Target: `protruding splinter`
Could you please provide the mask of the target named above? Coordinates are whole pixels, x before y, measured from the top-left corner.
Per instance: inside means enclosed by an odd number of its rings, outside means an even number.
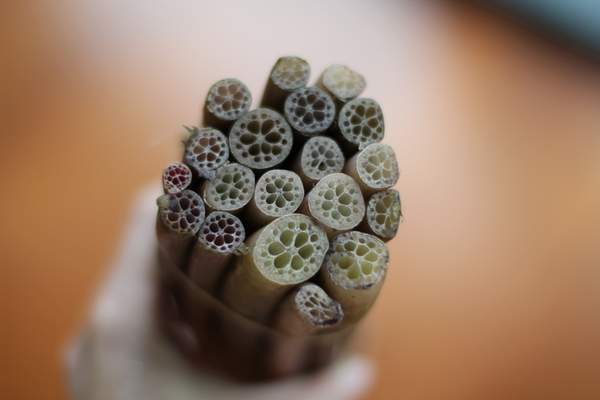
[[[204,117],[204,125],[207,126],[223,129],[229,126],[248,111],[252,102],[252,96],[247,86],[237,79],[230,78],[221,80],[212,85],[206,97]]]
[[[191,128],[189,138],[185,141],[184,162],[192,168],[199,177],[211,179],[214,177],[214,171],[225,163],[229,157],[229,149],[227,139],[223,133],[216,129],[212,128]]]
[[[389,253],[385,244],[376,237],[362,232],[352,231],[338,235],[332,242],[320,275],[325,290],[342,305],[345,314],[344,323],[355,323],[366,314],[376,299],[385,277],[389,260]]]
[[[353,177],[359,184],[365,196],[369,196],[374,193],[391,187],[397,182],[400,173],[395,153],[392,147],[386,144],[374,143],[369,145],[351,158],[345,165],[344,172]]]
[[[366,83],[365,79],[362,75],[343,65],[330,65],[324,72],[321,78],[321,85],[337,100],[342,103],[346,102],[359,96],[366,87]]]
[[[384,136],[385,129],[383,113],[380,106],[375,100],[368,98],[357,98],[346,103],[342,108],[339,114],[337,127],[344,141],[349,143],[353,150],[362,149],[371,143],[380,142]]]
[[[365,212],[365,205],[363,197],[358,184],[348,175],[341,173],[335,173],[326,176],[318,182],[306,197],[302,209],[306,213],[314,218],[323,228],[327,233],[329,237],[333,237],[339,233],[350,230],[357,226],[363,219]]]
[[[273,108],[282,112],[286,97],[293,91],[297,90],[306,86],[310,76],[310,66],[304,59],[292,56],[286,56],[278,59],[271,71],[268,82],[263,95],[261,105]]]
[[[255,176],[251,169],[236,163],[231,163],[223,166],[216,170],[214,179],[204,182],[201,192],[208,208],[214,210],[228,211],[234,213],[240,212],[246,206],[253,196],[255,184]]]
[[[192,181],[192,173],[188,166],[179,162],[172,162],[163,170],[162,183],[164,193],[169,194],[180,192],[188,188]]]
[[[345,163],[345,159],[342,151],[336,141],[326,136],[316,136],[311,138],[304,144],[300,153],[295,160],[293,168],[301,178],[306,188],[311,187],[321,179],[329,174],[341,172]]]
[[[198,286],[214,294],[218,282],[225,270],[235,252],[241,248],[245,239],[245,228],[239,218],[227,212],[221,211],[214,211],[207,216],[200,230],[190,258],[189,269],[189,276]]]
[[[402,220],[402,215],[400,195],[398,191],[394,189],[389,189],[373,194],[370,198],[367,205],[365,222],[361,226],[368,232],[373,234],[385,241],[392,239],[396,235],[399,225]]]
[[[292,127],[299,133],[305,136],[314,136],[327,130],[333,122],[336,114],[334,102],[326,92],[317,87],[308,87],[294,91],[288,96],[285,102],[284,111],[286,118]]]
[[[289,214],[294,213],[302,203],[304,196],[304,190],[302,182],[299,176],[293,172],[287,170],[278,169],[271,170],[262,175],[256,184],[254,195],[248,208],[246,214],[247,218],[253,222],[255,226],[263,226],[270,222],[276,218]]]
[[[290,214],[275,220],[265,227],[252,235],[247,244],[250,249],[248,253],[236,259],[236,266],[228,278],[224,288],[223,298],[225,303],[245,316],[265,323],[274,307],[286,292],[293,286],[311,278],[320,268],[329,245],[327,235],[308,217],[301,214]]]
[[[235,122],[229,134],[229,143],[231,152],[238,162],[248,167],[259,170],[271,168],[284,161],[290,153],[293,142],[293,135],[290,127],[281,114],[266,108],[259,108],[249,112]]]

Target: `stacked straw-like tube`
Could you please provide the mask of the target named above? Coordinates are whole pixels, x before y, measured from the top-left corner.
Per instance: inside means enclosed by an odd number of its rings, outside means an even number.
[[[255,380],[286,377],[326,365],[340,353],[356,326],[374,304],[386,275],[390,255],[384,242],[393,238],[402,219],[400,196],[393,187],[400,175],[393,148],[380,142],[384,136],[384,119],[381,107],[374,99],[359,97],[366,85],[364,77],[346,66],[334,65],[326,69],[315,86],[309,86],[310,64],[298,57],[281,57],[272,68],[260,107],[250,110],[253,98],[247,87],[237,79],[222,79],[210,88],[204,107],[203,127],[187,128],[182,161],[169,164],[163,173],[163,194],[158,200],[159,277],[159,323],[190,360],[240,379]]]

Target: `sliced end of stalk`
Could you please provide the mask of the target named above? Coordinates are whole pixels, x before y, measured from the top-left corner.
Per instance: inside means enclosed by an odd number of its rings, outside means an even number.
[[[298,284],[311,278],[320,268],[329,245],[327,237],[323,231],[307,216],[300,214],[291,214],[279,218],[270,223],[260,232],[253,249],[252,256],[255,264],[264,277],[281,285]]]
[[[324,91],[316,87],[310,87],[297,90],[290,94],[285,101],[284,110],[285,115],[288,121],[293,128],[300,133],[306,136],[312,136],[327,130],[335,118],[335,104],[329,95]]]
[[[231,163],[223,166],[217,169],[214,179],[208,182],[204,192],[204,198],[207,204],[212,208],[216,210],[229,211],[234,211],[242,208],[250,201],[254,193],[255,179],[254,173],[248,168],[242,165],[235,163]]]
[[[177,193],[161,195],[157,200],[160,218],[165,226],[172,231],[181,234],[185,234],[194,235],[200,228],[204,220],[205,214],[205,208],[201,197],[196,193],[190,190],[185,190]]]
[[[322,224],[336,230],[348,230],[353,228],[359,224],[364,217],[365,207],[363,196],[357,183],[349,176],[342,173],[335,173],[326,176],[318,182],[308,195],[308,203],[310,214]]]
[[[332,65],[325,70],[322,77],[322,84],[330,93],[338,99],[344,102],[359,96],[366,87],[366,83],[365,79],[362,75],[343,65]]]
[[[218,130],[213,128],[194,128],[185,145],[184,160],[191,167],[202,177],[207,178],[212,175],[211,171],[221,166],[227,161],[229,154],[229,149],[225,135]]]
[[[323,289],[316,285],[311,283],[307,283],[300,288],[296,294],[294,300],[297,309],[303,318],[312,325],[316,327],[328,327],[336,325],[342,321],[343,317],[343,311],[341,305],[337,302],[329,297]]]
[[[338,286],[348,289],[367,289],[379,283],[384,277],[388,266],[389,258],[389,253],[385,244],[375,236],[360,232],[354,231],[350,231],[339,235],[333,240],[325,262],[326,271],[333,282]]]
[[[221,120],[230,121],[236,120],[248,111],[252,101],[252,97],[248,88],[240,80],[230,78],[221,80],[212,85],[207,95],[206,104],[207,110],[216,117]]]
[[[304,145],[301,154],[301,167],[304,174],[309,178],[315,180],[319,180],[328,175],[334,173],[341,172],[345,163],[344,155],[336,141],[328,137],[322,136],[311,137]]]
[[[237,161],[251,168],[258,169],[270,168],[284,161],[290,153],[293,142],[292,132],[290,126],[280,114],[272,110],[264,108],[260,108],[249,112],[234,123],[229,135],[230,149]]]
[[[257,182],[254,196],[256,204],[260,211],[269,216],[274,217],[278,217],[295,212],[300,205],[304,197],[304,190],[302,182],[299,176],[291,171],[279,169],[266,172]]]
[[[271,72],[271,81],[278,87],[287,91],[292,91],[304,87],[308,82],[310,75],[310,66],[306,61],[298,57],[290,56],[278,58]]]
[[[368,202],[366,214],[367,216],[367,222],[372,231],[378,236],[385,239],[390,239],[395,236],[402,218],[400,195],[398,191],[393,189],[389,189],[384,191],[373,194]]]
[[[362,181],[368,186],[374,189],[384,189],[393,186],[397,181],[399,177],[399,169],[395,153],[392,147],[386,144],[377,143],[373,143],[364,148],[358,155],[356,166],[357,172]]]
[[[202,243],[209,248],[219,253],[228,254],[232,253],[238,249],[245,239],[245,229],[239,218],[227,212],[221,211],[214,211],[207,216],[199,232],[198,241]]]
[[[369,144],[381,141],[384,136],[384,119],[382,110],[380,106],[375,100],[368,98],[359,98],[350,101],[343,106],[340,112],[338,120],[339,129],[346,140],[362,148]]]
[[[163,170],[162,180],[164,191],[169,194],[180,192],[187,188],[191,184],[192,178],[192,174],[187,165],[179,162],[172,162]]]

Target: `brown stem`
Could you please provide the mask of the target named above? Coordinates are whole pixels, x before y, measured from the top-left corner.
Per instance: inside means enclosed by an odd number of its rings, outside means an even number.
[[[291,128],[283,116],[274,110],[263,108],[259,108],[249,112],[236,121],[232,127],[229,136],[230,149],[233,156],[239,163],[256,170],[262,170],[272,168],[286,160],[291,151],[293,143],[293,136]]]
[[[366,214],[360,226],[361,231],[375,235],[384,241],[389,241],[394,237],[403,218],[401,206],[400,196],[398,191],[394,189],[388,189],[374,194],[369,198],[366,210]]]
[[[341,304],[345,313],[344,326],[356,323],[366,314],[376,299],[385,278],[389,259],[389,254],[386,245],[376,237],[362,232],[352,231],[338,235],[332,242],[320,274],[320,279],[324,288],[330,296]]]
[[[198,231],[204,220],[205,212],[204,204],[200,196],[194,192],[189,190],[184,191],[172,194],[167,194],[160,196],[157,200],[158,208],[157,225],[156,229],[157,233],[159,252],[159,258],[162,263],[168,263],[184,269],[191,246]]]
[[[192,173],[188,166],[179,162],[172,162],[163,170],[162,179],[162,184],[164,193],[169,194],[180,192],[188,188],[192,181]]]
[[[251,106],[252,100],[251,94],[247,86],[237,79],[230,78],[221,80],[212,85],[207,95],[204,108],[203,119],[203,126],[212,127],[223,131],[227,131],[231,124],[247,112]]]
[[[310,218],[300,214],[291,214],[275,220],[265,227],[253,234],[247,242],[248,253],[236,259],[235,266],[227,278],[223,292],[223,299],[225,303],[243,315],[260,322],[266,322],[277,303],[295,285],[309,279],[319,270],[328,247],[328,241],[325,234]]]
[[[335,119],[336,113],[336,107],[330,95],[323,90],[317,87],[307,87],[295,91],[288,96],[284,105],[284,113],[287,120],[295,131],[304,136],[311,137],[327,131]]]
[[[397,181],[399,177],[399,169],[395,153],[392,147],[386,144],[376,143],[372,143],[348,160],[344,168],[344,172],[354,178],[359,185],[365,197],[370,197],[373,193],[387,189],[393,186]]]
[[[198,286],[212,294],[215,293],[219,280],[225,271],[231,260],[235,252],[239,250],[244,246],[245,234],[245,230],[241,221],[235,216],[229,213],[221,211],[216,211],[211,213],[207,216],[203,225],[198,234],[198,237],[194,245],[190,259],[188,268],[190,279],[195,282]]]
[[[286,56],[278,59],[272,69],[265,89],[263,95],[261,106],[265,107],[269,107],[281,112],[283,111],[283,107],[285,100],[290,93],[298,89],[305,87],[308,82],[310,75],[310,67],[308,63],[301,58],[292,56]]]
[[[215,170],[224,165],[227,161],[229,157],[229,149],[226,136],[219,130],[212,128],[194,128],[189,128],[189,136],[184,142],[185,147],[183,160],[194,172],[200,178],[209,179],[213,179],[215,174]]]
[[[270,365],[271,373],[276,376],[284,376],[302,369],[308,362],[307,349],[310,338],[307,336],[333,330],[343,318],[343,312],[340,304],[333,300],[318,286],[312,283],[306,283],[287,295],[277,310],[273,325],[275,329],[285,334],[273,342],[271,352],[271,361]]]

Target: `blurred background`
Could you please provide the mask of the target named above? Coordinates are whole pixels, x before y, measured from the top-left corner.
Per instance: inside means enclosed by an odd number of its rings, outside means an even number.
[[[344,63],[368,77],[367,95],[381,103],[387,120],[386,142],[394,146],[403,172],[398,185],[406,219],[391,247],[392,264],[381,297],[366,322],[366,351],[377,367],[376,381],[365,399],[600,399],[600,67],[594,59],[594,32],[578,33],[592,14],[583,10],[583,20],[573,20],[566,10],[549,13],[550,2],[532,12],[517,2],[515,8],[491,8],[430,1],[374,1],[286,2],[278,1],[176,2],[90,1],[5,2],[0,6],[1,62],[0,174],[2,183],[0,244],[3,263],[0,375],[3,399],[55,399],[67,397],[62,367],[62,350],[82,324],[116,247],[133,198],[143,186],[157,181],[165,164],[179,158],[181,125],[196,125],[208,86],[222,77],[236,76],[248,85],[257,101],[273,62],[281,55],[299,55],[311,62],[314,78],[330,63]],[[600,26],[592,17],[592,29]]]

